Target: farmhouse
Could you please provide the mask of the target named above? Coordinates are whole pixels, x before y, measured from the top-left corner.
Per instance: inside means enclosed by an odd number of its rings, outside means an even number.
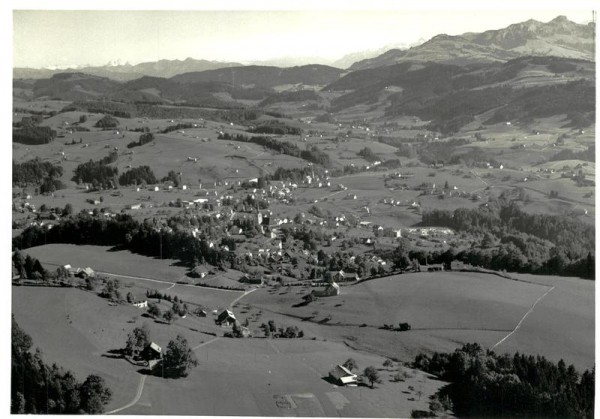
[[[163,358],[162,357],[162,348],[158,345],[156,343],[152,342],[145,347],[141,353],[141,358],[147,361],[155,360]]]
[[[336,296],[340,294],[340,288],[338,284],[334,282],[333,282],[327,286],[324,290],[314,290],[310,293],[316,297],[321,297]]]
[[[345,272],[342,270],[338,271],[330,271],[329,274],[330,277],[332,282],[340,282],[345,280]]]
[[[461,261],[453,260],[450,264],[450,270],[460,270],[464,269],[471,268],[471,265],[465,263]]]
[[[238,281],[242,283],[253,284],[262,285],[264,281],[264,278],[262,274],[258,273],[254,273],[250,274],[244,274],[240,280]]]
[[[343,280],[344,281],[348,282],[357,281],[360,279],[357,273],[345,273]]]
[[[333,380],[340,385],[355,384],[357,383],[357,375],[353,373],[346,368],[338,364],[331,372],[330,370],[329,377]]]
[[[231,327],[236,321],[235,315],[230,310],[226,309],[220,313],[215,321],[216,324],[220,326]]]
[[[139,308],[147,308],[148,306],[148,301],[146,300],[142,301],[135,301],[132,305]]]
[[[86,267],[78,272],[77,275],[82,278],[84,279],[89,277],[93,278],[95,276],[95,272],[89,267]]]

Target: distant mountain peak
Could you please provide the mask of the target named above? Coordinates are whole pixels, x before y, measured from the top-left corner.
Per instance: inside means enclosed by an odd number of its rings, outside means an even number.
[[[531,19],[523,22],[512,24],[502,29],[490,30],[480,33],[467,33],[455,36],[440,34],[419,45],[404,51],[390,50],[376,57],[356,62],[349,69],[356,70],[391,65],[406,61],[431,61],[450,64],[485,63],[503,61],[529,55],[553,56],[593,61],[595,49],[594,25],[578,24],[561,15],[546,23]]]

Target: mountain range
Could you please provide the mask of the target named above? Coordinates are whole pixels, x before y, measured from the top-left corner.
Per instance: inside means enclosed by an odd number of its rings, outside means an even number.
[[[392,49],[376,57],[356,62],[348,69],[356,70],[379,67],[409,61],[425,62],[430,61],[441,63],[462,65],[472,63],[507,61],[516,58],[529,55],[542,56],[551,56],[580,59],[594,61],[595,45],[595,24],[591,23],[586,25],[574,23],[563,16],[558,17],[546,23],[532,20],[511,25],[503,29],[486,31],[482,33],[467,33],[455,36],[440,34],[422,44],[406,50]]]
[[[325,62],[337,68],[347,68],[352,71],[396,64],[403,62],[433,62],[462,65],[473,63],[505,62],[512,59],[528,55],[543,56],[554,56],[595,61],[595,23],[577,24],[562,16],[558,17],[546,23],[533,20],[514,24],[502,29],[485,31],[481,33],[467,33],[455,36],[440,34],[423,43],[407,48],[383,48],[349,54],[335,61]],[[120,81],[126,81],[146,76],[169,78],[180,74],[244,66],[240,63],[211,61],[189,58],[183,60],[160,60],[156,62],[147,62],[134,65],[110,63],[104,66],[92,66],[70,69],[47,69],[13,68],[13,79],[32,79],[47,78],[62,72],[76,71]],[[276,64],[280,67],[288,67],[290,63],[299,66],[311,57],[298,58],[282,57],[254,64],[270,65]]]

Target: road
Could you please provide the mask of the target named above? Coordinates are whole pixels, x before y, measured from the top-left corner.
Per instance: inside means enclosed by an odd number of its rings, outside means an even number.
[[[172,288],[175,286],[189,287],[193,287],[197,288],[197,285],[189,284],[179,284],[167,281],[158,280],[150,278],[141,277],[124,275],[107,272],[101,271],[96,271],[96,273],[121,278],[137,280],[141,280],[153,282],[158,283],[165,284]],[[235,292],[239,293],[244,291],[224,289],[211,287],[206,287],[208,288],[220,291],[227,292]]]
[[[133,400],[124,406],[105,413],[108,414],[106,415],[117,413],[130,407],[136,404],[139,400],[142,394],[145,382],[147,376],[146,375],[142,375],[140,381],[138,385],[137,392]]]
[[[229,306],[230,309],[239,301],[247,295],[257,290],[259,288],[253,288],[253,289],[246,291],[241,295],[232,301]]]

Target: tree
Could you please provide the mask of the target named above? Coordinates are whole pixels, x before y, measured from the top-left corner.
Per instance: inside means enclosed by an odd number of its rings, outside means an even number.
[[[25,258],[24,267],[25,274],[27,278],[32,278],[33,276],[35,259],[28,254],[27,254]]]
[[[131,304],[132,303],[135,301],[133,294],[130,292],[128,292],[126,296],[126,298],[127,302]]]
[[[163,318],[169,325],[174,319],[174,315],[172,310],[168,310],[163,313]]]
[[[351,371],[357,369],[358,367],[357,363],[356,362],[353,358],[348,358],[343,364],[344,367]]]
[[[80,388],[81,404],[81,408],[86,412],[92,414],[100,414],[104,412],[104,407],[110,400],[112,396],[112,393],[110,389],[106,387],[104,380],[102,377],[93,374],[88,376]]]
[[[370,366],[365,368],[363,375],[370,383],[371,388],[373,388],[373,384],[376,383],[380,383],[382,382],[377,370],[372,366]]]
[[[68,203],[67,203],[64,208],[62,216],[69,216],[73,214],[73,208],[72,204]]]
[[[18,250],[14,252],[12,260],[14,265],[15,271],[20,277],[22,279],[26,276],[25,263],[25,258],[24,258],[22,253]]]
[[[164,356],[163,363],[166,370],[175,377],[187,376],[190,369],[197,366],[198,362],[194,353],[189,346],[187,340],[183,336],[178,335],[175,340],[171,340],[167,346],[167,350]]]
[[[79,119],[79,123],[85,123],[87,120],[87,116],[85,115],[80,115]]]
[[[129,355],[132,355],[143,350],[150,342],[150,332],[148,327],[145,323],[142,327],[137,327],[133,329],[133,331],[128,334],[125,350]]]
[[[148,314],[155,318],[157,318],[161,316],[161,312],[160,308],[157,304],[153,303],[148,305]]]
[[[389,359],[387,359],[383,362],[383,366],[387,368],[392,367],[393,365],[393,361]]]

